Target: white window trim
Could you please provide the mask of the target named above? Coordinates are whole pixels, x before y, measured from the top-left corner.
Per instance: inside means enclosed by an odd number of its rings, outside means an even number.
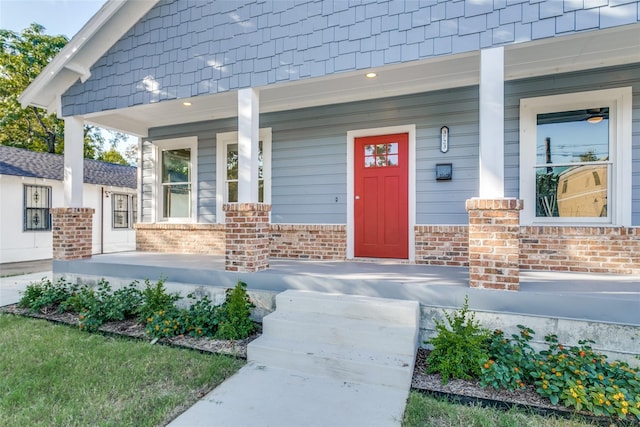
[[[155,175],[156,179],[156,184],[153,188],[154,193],[153,198],[156,202],[156,214],[157,222],[182,223],[193,223],[197,222],[197,215],[198,209],[197,200],[198,188],[197,153],[198,139],[195,135],[191,137],[186,137],[162,140],[152,141],[155,150],[154,154],[156,167]],[[189,148],[191,151],[191,217],[169,218],[163,217],[163,209],[162,172],[162,151],[176,149]]]
[[[408,246],[409,262],[415,262],[415,241],[416,207],[416,166],[415,162],[416,150],[416,124],[404,125],[347,131],[347,227],[347,259],[354,259],[355,234],[354,207],[354,199],[355,195],[354,184],[354,150],[355,138],[380,135],[404,133],[408,133],[408,159],[409,163],[408,180]]]
[[[137,209],[137,194],[128,192],[110,191],[106,192],[106,197],[111,199],[111,218],[110,222],[111,230],[115,232],[122,231],[130,231],[134,229],[134,210]],[[114,227],[115,209],[115,196],[126,196],[128,205],[127,210],[127,215],[128,227]]]
[[[582,92],[522,99],[520,105],[520,198],[524,200],[524,208],[521,212],[520,221],[522,225],[600,225],[609,224],[619,226],[631,226],[632,205],[632,87],[619,88]],[[604,223],[594,218],[535,218],[535,179],[534,168],[536,160],[536,145],[537,115],[552,112],[605,107],[610,107],[610,160],[612,164],[610,193],[608,203],[609,219]]]
[[[227,145],[231,144],[238,143],[238,131],[220,133],[216,134],[216,223],[225,224],[225,215],[223,209],[225,202],[226,161]],[[272,149],[272,128],[261,128],[259,131],[259,139],[263,145],[263,168],[264,190],[264,204],[271,204],[271,163],[272,157],[271,153]]]

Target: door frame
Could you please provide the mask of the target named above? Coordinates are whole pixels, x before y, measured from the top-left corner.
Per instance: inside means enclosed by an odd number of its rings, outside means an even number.
[[[415,242],[416,192],[415,184],[416,168],[415,162],[416,140],[416,128],[415,124],[405,125],[353,130],[347,132],[347,240],[346,257],[349,261],[354,259],[355,237],[354,202],[355,193],[354,188],[355,175],[354,150],[355,138],[391,134],[408,133],[408,159],[409,163],[408,176],[408,246],[409,262],[415,262]]]

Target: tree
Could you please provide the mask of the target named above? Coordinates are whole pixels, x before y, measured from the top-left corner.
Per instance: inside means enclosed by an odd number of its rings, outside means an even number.
[[[124,165],[129,165],[129,163],[117,149],[113,144],[110,149],[100,154],[97,159],[106,162]]]
[[[64,121],[42,109],[32,106],[23,109],[18,100],[18,97],[67,43],[68,39],[62,35],[55,36],[44,34],[45,27],[34,23],[20,33],[12,31],[0,29],[0,145],[12,146],[41,152],[62,153],[64,149]],[[118,142],[126,139],[126,135],[102,130],[93,126],[84,126],[84,158],[94,158],[105,157],[102,148],[105,141],[104,134],[110,135],[111,150],[115,151]],[[129,164],[121,156],[117,157],[112,154],[104,158],[111,158]]]
[[[37,24],[32,24],[20,34],[7,30],[0,30],[0,144],[30,149],[35,151],[60,152],[60,148],[56,149],[57,142],[63,140],[64,130],[64,122],[53,115],[33,106],[23,109],[18,101],[18,97],[43,69],[67,43],[68,39],[64,35],[52,36],[43,34],[44,28]]]

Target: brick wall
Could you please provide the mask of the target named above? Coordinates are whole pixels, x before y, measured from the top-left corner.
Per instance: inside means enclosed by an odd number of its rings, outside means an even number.
[[[289,258],[323,260],[344,260],[346,256],[346,225],[339,225],[271,224],[270,231],[270,256],[274,258]]]
[[[418,264],[437,265],[452,266],[468,266],[468,226],[452,225],[437,225],[431,226],[419,225],[415,227],[415,262]]]
[[[70,260],[87,258],[91,258],[92,254],[92,221],[95,210],[91,208],[51,208],[52,220],[52,233],[53,259],[58,260]]]
[[[562,271],[600,273],[633,274],[640,274],[640,228],[610,227],[528,226],[522,226],[520,232],[520,269],[527,270]]]
[[[203,224],[139,223],[135,225],[136,231],[136,250],[147,252],[180,253],[223,255],[225,250],[225,224]]]
[[[269,213],[271,209],[271,205],[256,203],[236,203],[234,204],[226,204],[222,207],[225,213],[226,231],[225,240],[226,244],[225,255],[225,271],[254,272],[269,268]]]
[[[519,290],[519,270],[518,266],[519,238],[519,212],[523,206],[523,200],[506,198],[502,199],[474,199],[466,200],[466,206],[469,216],[469,285],[476,288],[510,290]]]

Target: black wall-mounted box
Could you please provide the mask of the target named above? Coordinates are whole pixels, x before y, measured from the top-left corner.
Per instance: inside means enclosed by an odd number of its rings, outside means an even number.
[[[452,164],[450,163],[443,163],[439,164],[436,164],[436,180],[439,181],[443,181],[452,180]]]

